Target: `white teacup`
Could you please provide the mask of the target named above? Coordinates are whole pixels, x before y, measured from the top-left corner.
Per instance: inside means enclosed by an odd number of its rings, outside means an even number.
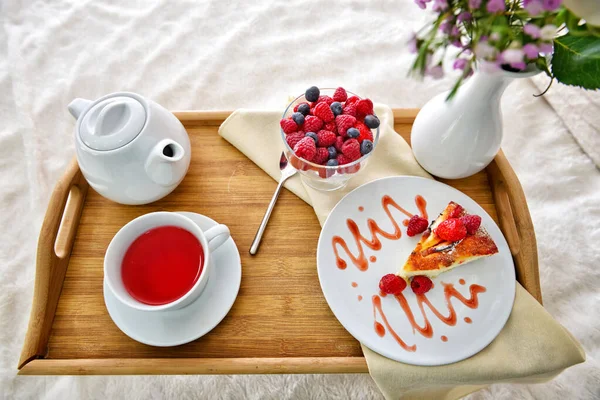
[[[169,212],[155,212],[143,215],[131,221],[121,228],[114,237],[109,245],[104,258],[104,276],[108,287],[119,301],[132,308],[145,311],[157,311],[177,309],[187,306],[199,297],[206,285],[212,268],[211,253],[224,243],[230,236],[230,232],[227,226],[220,224],[204,232],[190,219],[180,214]],[[184,295],[175,301],[161,305],[150,305],[140,302],[131,296],[124,286],[121,273],[122,262],[126,252],[132,243],[141,235],[151,229],[162,226],[174,226],[184,229],[192,234],[199,240],[204,253],[203,268],[200,276],[193,287]]]

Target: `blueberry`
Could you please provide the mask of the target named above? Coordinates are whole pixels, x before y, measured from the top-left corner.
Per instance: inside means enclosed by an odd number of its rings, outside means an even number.
[[[351,138],[356,138],[360,136],[360,132],[358,129],[354,128],[349,128],[347,131],[347,136]]]
[[[370,153],[373,149],[373,142],[370,140],[367,139],[363,140],[360,146],[360,150],[362,155],[364,155]]]
[[[306,90],[305,95],[306,100],[312,102],[316,102],[318,99],[320,95],[320,89],[315,86],[313,86]]]
[[[342,106],[340,102],[333,102],[330,106],[331,111],[333,112],[334,116],[338,116],[338,115],[342,114],[343,110]]]
[[[309,104],[305,103],[303,103],[299,105],[297,110],[305,116],[309,114],[310,112],[310,108]]]
[[[300,126],[303,124],[304,124],[305,119],[303,114],[300,112],[296,112],[292,114],[292,118],[297,125]]]
[[[305,137],[309,137],[313,139],[315,141],[315,145],[319,144],[318,143],[318,137],[316,133],[312,132],[307,132],[305,135]]]
[[[327,148],[329,155],[329,159],[335,159],[337,156],[337,151],[335,147],[333,146],[331,146]]]
[[[373,115],[367,115],[364,120],[365,126],[366,124],[368,128],[375,129],[379,127],[380,123],[380,122],[377,116]]]
[[[338,166],[338,164],[339,164],[337,159],[329,159],[326,164],[328,166]]]

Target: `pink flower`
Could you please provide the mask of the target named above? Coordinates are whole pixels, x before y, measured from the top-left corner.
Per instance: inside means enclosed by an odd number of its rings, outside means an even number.
[[[437,65],[427,69],[426,74],[426,75],[430,76],[435,79],[439,79],[443,77],[444,73],[441,65]]]
[[[425,9],[426,7],[426,2],[427,4],[428,0],[414,0],[414,1],[421,9]]]
[[[482,61],[484,62],[479,62],[478,66],[480,71],[488,73],[492,73],[497,71],[501,68],[495,63],[493,62]]]
[[[509,63],[509,64],[522,62],[524,57],[524,51],[521,49],[505,49],[501,54],[501,59],[503,63]]]
[[[518,62],[514,63],[511,63],[509,64],[510,66],[511,67],[518,70],[522,70],[526,69],[526,63],[524,62]]]
[[[407,43],[409,50],[409,52],[414,54],[417,53],[418,50],[417,45],[417,39],[415,35],[413,33],[413,35],[409,40]]]
[[[447,34],[450,34],[453,28],[453,26],[452,21],[446,19],[440,23],[439,30]]]
[[[458,27],[453,25],[450,34],[450,35],[456,37],[460,35],[460,31]]]
[[[527,44],[523,47],[523,51],[525,55],[528,59],[535,59],[538,57],[539,51],[538,47],[534,44],[530,43],[528,44]]]
[[[536,16],[542,12],[544,7],[541,1],[542,0],[523,0],[523,4],[524,8],[528,11],[531,16]]]
[[[541,31],[539,27],[533,24],[526,24],[523,29],[524,33],[535,39],[539,38],[541,34]]]
[[[551,54],[553,51],[553,44],[551,43],[541,43],[539,46],[539,52],[545,54]]]
[[[505,10],[505,1],[503,0],[489,0],[489,1],[486,7],[487,11],[491,13],[497,13],[501,12]]]
[[[492,46],[488,44],[487,40],[481,40],[476,46],[474,49],[474,52],[477,57],[481,59],[491,59],[495,56],[496,52],[496,49]]]
[[[464,70],[467,65],[468,61],[465,59],[459,58],[455,60],[453,64],[453,69],[458,70]]]
[[[457,17],[457,20],[459,23],[469,21],[472,19],[472,14],[468,12],[464,11],[465,12],[461,12]]]
[[[434,4],[433,5],[432,10],[437,12],[446,10],[448,7],[448,5],[447,0],[434,0]]]
[[[547,11],[553,11],[560,7],[562,0],[543,0],[543,8]]]
[[[481,6],[482,0],[469,0],[469,8],[473,9],[477,9]]]

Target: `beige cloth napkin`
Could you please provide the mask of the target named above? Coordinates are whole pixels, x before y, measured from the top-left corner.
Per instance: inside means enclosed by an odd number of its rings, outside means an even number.
[[[551,379],[568,367],[585,361],[585,354],[578,342],[538,304],[521,285],[517,284],[515,303],[510,318],[497,338],[485,349],[473,357],[447,366],[423,367],[400,363],[382,356],[362,346],[371,376],[387,399],[457,399],[493,383],[537,383]],[[414,175],[431,178],[416,162],[408,145],[399,134],[394,131],[392,110],[386,106],[376,104],[376,112],[381,121],[380,140],[366,168],[358,172],[345,189],[332,192],[320,192],[304,185],[298,176],[291,178],[284,186],[313,206],[321,225],[335,205],[346,193],[363,184],[378,178],[397,175]],[[219,134],[243,153],[276,180],[281,176],[276,162],[284,148],[280,138],[279,122],[282,112],[236,110],[220,127]]]

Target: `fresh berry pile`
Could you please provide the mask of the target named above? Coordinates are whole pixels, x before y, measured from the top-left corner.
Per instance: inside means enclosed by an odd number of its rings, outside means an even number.
[[[336,89],[332,97],[320,94],[320,90],[314,86],[306,90],[305,95],[306,102],[299,103],[294,107],[292,115],[279,121],[281,128],[286,135],[286,141],[297,157],[324,166],[337,166],[347,164],[357,160],[372,151],[374,146],[374,138],[372,130],[379,127],[380,122],[373,110],[373,102],[369,99],[361,99],[355,95],[349,97],[345,89],[340,87]]]

